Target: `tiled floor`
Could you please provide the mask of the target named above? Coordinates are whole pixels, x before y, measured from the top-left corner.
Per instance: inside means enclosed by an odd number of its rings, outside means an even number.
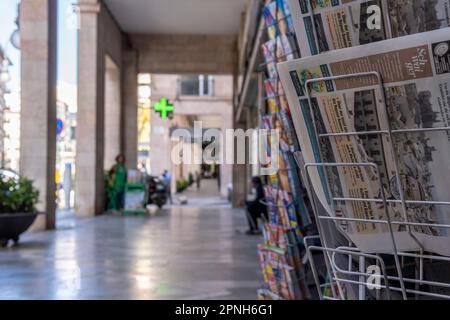
[[[187,191],[189,202],[186,206],[175,205],[161,211],[150,217],[105,216],[65,223],[55,232],[32,233],[23,235],[20,246],[0,250],[0,299],[254,299],[261,279],[256,251],[257,238],[244,235],[242,231],[246,228],[244,213],[240,210],[234,210],[221,198],[209,194],[206,198],[194,191]],[[202,190],[211,190],[213,181],[204,181]]]

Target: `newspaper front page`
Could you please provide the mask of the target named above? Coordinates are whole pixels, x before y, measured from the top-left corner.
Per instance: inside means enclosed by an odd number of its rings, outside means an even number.
[[[288,0],[292,14],[294,27],[297,34],[300,51],[302,57],[313,55],[320,53],[379,41],[438,29],[450,26],[450,0],[311,0]],[[374,27],[375,18],[379,18],[380,26]]]
[[[406,221],[419,224],[407,227],[403,224],[393,224],[396,243],[399,250],[417,250],[421,246],[428,251],[450,256],[450,235],[448,229],[435,226],[437,224],[450,225],[450,207],[446,205],[429,205],[426,201],[450,202],[449,182],[450,178],[450,132],[438,129],[450,126],[450,27],[358,47],[339,50],[279,64],[278,69],[285,89],[302,152],[306,163],[376,163],[378,168],[361,167],[317,168],[310,170],[312,185],[329,215],[361,219],[387,220],[383,203],[379,201],[341,201],[348,198],[369,199],[381,199],[381,184],[390,203],[387,208],[392,221]],[[393,249],[387,223],[347,222],[337,224],[358,247],[367,252],[389,252]],[[378,72],[382,79],[382,84],[376,76],[352,77],[338,80],[313,82],[306,91],[306,80],[341,75],[351,75],[372,71]],[[361,132],[366,134],[316,137],[316,129],[319,134]],[[393,129],[392,142],[388,134],[375,134],[370,131],[387,131]],[[402,207],[401,194],[407,202],[406,208]]]

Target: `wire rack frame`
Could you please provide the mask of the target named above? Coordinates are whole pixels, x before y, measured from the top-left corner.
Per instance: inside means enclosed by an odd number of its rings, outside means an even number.
[[[320,82],[342,80],[354,77],[373,77],[377,79],[382,98],[382,105],[379,110],[385,112],[387,120],[389,117],[382,78],[378,72],[365,72],[359,73],[311,79],[306,81],[305,87],[315,135],[315,142],[319,144],[321,138],[368,135],[384,135],[388,137],[390,151],[393,157],[393,162],[399,196],[399,200],[387,200],[378,165],[374,163],[304,163],[301,152],[295,152],[296,161],[307,182],[306,187],[309,192],[322,246],[312,246],[305,241],[308,257],[321,299],[332,300],[345,299],[343,286],[347,284],[357,285],[359,289],[359,298],[364,300],[367,281],[367,277],[372,276],[359,267],[359,271],[352,270],[350,257],[358,256],[360,267],[365,264],[367,258],[375,259],[377,264],[381,264],[379,255],[371,255],[361,252],[356,246],[334,248],[327,244],[322,221],[329,220],[336,222],[352,222],[376,224],[384,224],[388,226],[392,246],[392,250],[388,254],[394,256],[397,277],[389,276],[383,271],[384,283],[383,287],[391,298],[390,291],[399,291],[403,299],[408,299],[408,294],[413,294],[417,297],[422,296],[446,299],[450,299],[450,295],[439,294],[419,289],[423,286],[430,286],[446,288],[450,288],[450,284],[444,282],[428,281],[424,279],[424,260],[450,262],[450,258],[432,254],[424,254],[423,246],[411,231],[411,227],[417,226],[443,228],[450,229],[450,225],[415,222],[409,221],[406,209],[407,205],[413,204],[418,205],[450,205],[449,201],[410,201],[405,199],[403,184],[400,177],[397,155],[394,149],[393,138],[396,134],[432,132],[448,132],[450,127],[430,128],[416,128],[396,130],[392,130],[388,119],[387,130],[380,130],[352,132],[326,133],[319,134],[314,118],[314,113],[310,88],[313,83]],[[333,197],[329,209],[334,212],[332,207],[335,202],[374,202],[383,203],[386,220],[365,219],[319,215],[317,200],[311,194],[312,188],[310,172],[310,168],[339,167],[353,167],[372,167],[377,174],[381,192],[382,199],[360,198],[343,198]],[[317,270],[311,255],[311,251],[322,251],[324,256],[331,288],[337,287],[337,293],[332,289],[333,297],[321,295],[321,289],[325,285],[318,283]],[[403,225],[420,248],[417,252],[407,253],[398,251],[393,229],[393,225]],[[403,277],[402,260],[407,257],[416,259],[418,270],[415,275],[415,279]],[[392,221],[388,208],[388,203],[400,203],[402,208],[403,221]],[[344,269],[335,262],[338,254],[348,256],[349,261],[348,268]],[[407,289],[404,282],[416,284],[416,290]],[[359,277],[357,281],[343,278],[343,274]],[[329,177],[325,177],[326,187],[331,191]],[[394,287],[389,284],[388,280],[398,282],[400,286]]]

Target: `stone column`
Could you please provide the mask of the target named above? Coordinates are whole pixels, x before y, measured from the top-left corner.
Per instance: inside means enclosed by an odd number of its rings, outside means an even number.
[[[221,181],[220,192],[223,197],[228,196],[228,185],[233,183],[233,164],[225,163],[227,158],[224,154],[223,160],[224,158],[224,162],[220,168],[220,175],[221,175],[220,179]],[[226,137],[227,130],[233,129],[233,107],[230,101],[228,108],[224,109],[221,116],[223,120],[223,125],[221,129],[223,137]],[[222,148],[221,152],[227,153],[233,151],[234,145],[233,141],[226,140]]]
[[[121,143],[122,139],[121,134],[122,133],[121,126],[122,119],[121,94],[121,76],[120,71],[116,64],[106,55],[105,91],[105,103],[104,112],[105,116],[104,123],[105,130],[104,131],[104,169],[109,170],[115,163],[115,159],[118,154],[122,152],[122,148]]]
[[[99,14],[102,6],[94,0],[79,0],[80,27],[78,37],[78,104],[76,137],[77,141],[75,198],[75,208],[77,216],[86,217],[102,213],[104,208],[104,170],[103,166],[104,156],[104,99],[105,55],[100,45],[99,32]]]
[[[126,157],[126,166],[130,169],[136,168],[137,164],[138,134],[138,124],[137,120],[138,114],[138,102],[137,89],[138,85],[137,80],[138,73],[137,66],[137,51],[125,51],[123,55],[122,88],[122,95],[123,99],[122,106],[122,151]]]
[[[172,142],[170,136],[170,129],[174,122],[168,119],[161,119],[158,113],[153,110],[151,112],[151,137],[150,144],[151,174],[159,176],[166,170],[170,170],[173,165],[171,158]],[[175,110],[177,110],[177,104],[174,103],[175,106]]]
[[[20,12],[21,42],[21,132],[20,171],[23,176],[33,180],[40,193],[40,202],[37,209],[46,213],[40,216],[33,226],[34,230],[55,229],[55,191],[56,133],[56,82],[57,60],[57,0],[22,0]]]
[[[248,167],[247,164],[234,164],[233,167],[233,181],[232,206],[235,208],[240,208],[244,206],[248,191],[247,171]],[[246,122],[235,123],[235,129],[242,129],[245,131],[247,128]],[[234,145],[235,151],[235,158],[237,151],[237,144]],[[249,148],[245,148],[247,153],[248,149]],[[246,154],[246,159],[248,158]]]

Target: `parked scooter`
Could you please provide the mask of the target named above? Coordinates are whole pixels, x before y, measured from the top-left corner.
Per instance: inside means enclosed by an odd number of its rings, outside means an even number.
[[[153,176],[149,176],[146,178],[147,192],[147,203],[148,205],[153,204],[161,208],[167,203],[168,199],[167,194],[166,187],[162,180],[160,178]]]

